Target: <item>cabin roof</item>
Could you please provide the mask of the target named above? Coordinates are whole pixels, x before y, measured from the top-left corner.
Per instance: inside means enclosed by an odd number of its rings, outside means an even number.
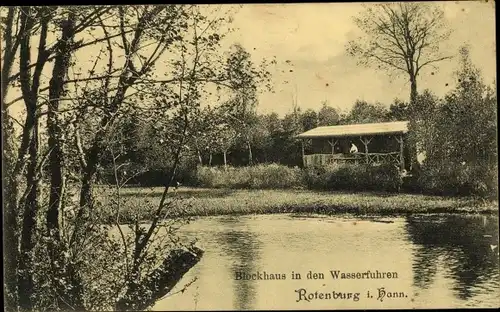
[[[408,121],[397,121],[393,122],[373,123],[330,126],[324,126],[315,128],[298,135],[299,138],[310,138],[333,137],[342,137],[366,135],[374,135],[395,134],[408,132]]]

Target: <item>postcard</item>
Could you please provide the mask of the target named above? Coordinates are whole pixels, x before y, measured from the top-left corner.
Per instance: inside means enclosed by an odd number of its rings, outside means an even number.
[[[201,4],[22,6],[2,7],[2,157],[4,261],[4,298],[6,311],[155,311],[491,308],[500,308],[499,230],[495,6],[494,1],[405,2]]]

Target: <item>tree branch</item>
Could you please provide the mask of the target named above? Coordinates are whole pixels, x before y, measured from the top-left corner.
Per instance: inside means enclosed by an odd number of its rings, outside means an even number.
[[[417,68],[417,72],[418,71],[423,67],[432,63],[454,58],[452,57],[454,56],[444,56],[439,58],[430,60],[423,63]]]

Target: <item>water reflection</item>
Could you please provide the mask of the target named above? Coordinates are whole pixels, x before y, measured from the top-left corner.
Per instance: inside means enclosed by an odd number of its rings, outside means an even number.
[[[494,246],[498,244],[498,216],[469,216],[447,215],[445,216],[413,216],[407,217],[406,229],[409,239],[415,246],[413,254],[414,285],[424,289],[430,287],[435,281],[438,268],[441,264],[446,268],[446,276],[454,280],[452,288],[456,296],[462,300],[466,300],[481,292],[485,291],[483,283],[486,279],[498,282],[499,268],[498,248],[494,250]]]
[[[351,216],[329,216],[255,215],[257,216],[211,217],[199,218],[181,230],[189,237],[198,237],[200,246],[205,252],[202,261],[185,276],[186,282],[194,278],[198,279],[195,287],[191,287],[184,293],[161,300],[153,309],[159,310],[200,310],[309,309],[428,308],[491,307],[498,306],[498,292],[500,288],[498,266],[498,249],[492,250],[490,245],[498,245],[498,216],[431,215],[406,217],[366,218]],[[358,302],[344,301],[297,301],[295,289],[304,287],[312,292],[335,290],[362,292],[382,286],[389,290],[405,292],[408,297],[380,302],[365,299]],[[397,271],[401,278],[390,280],[333,280],[328,277],[323,280],[308,280],[305,275],[310,270],[326,273],[333,269],[349,272],[358,272],[366,270]],[[235,275],[237,271],[249,274],[260,271],[287,273],[287,279],[280,281],[235,280]],[[303,280],[292,280],[289,274],[293,271],[303,274]]]
[[[260,257],[261,243],[255,233],[250,232],[245,226],[244,221],[236,217],[230,217],[228,218],[223,218],[219,221],[227,226],[231,229],[216,234],[215,241],[219,244],[221,249],[230,259],[230,271],[232,275],[234,292],[233,305],[236,310],[249,310],[254,308],[252,304],[256,295],[255,283],[251,281],[238,281],[234,279],[235,272],[256,272],[256,264]]]

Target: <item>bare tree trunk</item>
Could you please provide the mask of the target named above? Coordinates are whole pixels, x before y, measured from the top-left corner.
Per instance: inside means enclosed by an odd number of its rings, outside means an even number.
[[[5,105],[6,96],[10,85],[9,78],[21,37],[18,35],[14,38],[14,18],[18,9],[15,7],[9,7],[6,20],[6,28],[3,35],[5,43],[1,75],[1,94],[2,116],[2,129],[3,163],[3,179],[5,183],[2,194],[4,199],[4,219],[3,223],[4,243],[4,266],[5,304],[6,310],[15,310],[17,307],[17,265],[19,249],[19,240],[17,216],[18,212],[17,205],[19,190],[19,175],[15,172],[16,162],[13,150],[14,147],[9,145],[11,136],[13,136],[12,129],[7,125],[10,123],[7,109]]]
[[[201,153],[200,152],[198,148],[197,150],[198,158],[201,166],[203,166],[203,162]]]
[[[410,73],[410,88],[411,86],[410,95],[410,108],[411,106],[410,113],[414,116],[418,116],[416,104],[418,95],[417,86],[417,78],[415,74]],[[408,144],[409,153],[409,157],[410,167],[413,172],[418,168],[417,157],[416,143],[414,140]],[[412,125],[409,126],[415,129],[415,120],[412,120]]]
[[[203,166],[203,161],[201,153],[198,142],[196,138],[194,138],[194,141],[197,154],[200,165]]]
[[[77,212],[75,227],[71,236],[70,245],[73,245],[80,234],[84,226],[85,220],[85,216],[91,211],[93,206],[93,202],[92,185],[94,176],[97,170],[97,166],[101,153],[101,147],[100,138],[96,138],[93,145],[88,155],[87,161],[87,165],[84,170],[80,192],[78,214]],[[102,132],[101,135],[105,135]]]
[[[253,157],[251,145],[249,141],[247,141],[248,150],[249,156],[249,165],[252,165],[253,163]]]
[[[11,73],[12,67],[14,64],[14,59],[19,45],[20,39],[20,35],[13,37],[14,28],[13,30],[15,12],[16,14],[17,8],[15,7],[9,7],[6,20],[6,29],[3,35],[5,40],[5,50],[3,58],[1,78],[1,93],[2,107],[3,109],[9,85],[10,84],[9,77]]]
[[[44,55],[39,53],[36,67],[32,80],[29,66],[31,59],[31,47],[30,43],[31,35],[30,31],[34,26],[33,8],[29,7],[22,7],[21,24],[24,29],[20,41],[20,48],[19,57],[21,89],[26,108],[26,123],[30,128],[23,128],[23,139],[19,155],[19,159],[24,158],[27,150],[29,157],[29,161],[26,176],[26,185],[24,204],[19,203],[19,208],[22,204],[24,210],[22,220],[22,225],[20,241],[20,247],[17,286],[19,306],[25,310],[33,310],[32,296],[34,292],[33,263],[33,250],[35,246],[35,234],[38,192],[37,162],[38,160],[38,132],[37,99],[38,89],[40,80],[41,70],[44,64]],[[40,38],[40,46],[45,47],[45,37],[46,33],[42,27]],[[16,174],[22,175],[21,167],[15,168]],[[24,162],[20,161],[18,165],[22,166]]]
[[[414,106],[417,98],[418,93],[417,88],[417,78],[415,75],[411,74],[410,75],[410,105]]]
[[[212,164],[212,152],[210,152],[209,155],[209,165],[211,168]]]
[[[226,171],[227,169],[227,151],[224,151],[223,153],[224,163],[224,167]]]
[[[20,249],[19,269],[18,278],[18,298],[20,307],[25,310],[33,310],[33,304],[31,296],[34,292],[33,265],[33,250],[35,246],[35,238],[36,216],[38,208],[37,202],[38,194],[37,164],[38,156],[38,121],[36,121],[33,127],[29,150],[29,162],[27,170],[27,177],[26,198],[24,204],[24,212],[22,220],[22,227]]]
[[[63,177],[63,165],[64,167],[62,141],[63,133],[57,113],[60,103],[59,99],[64,89],[63,85],[65,76],[67,72],[70,58],[69,45],[72,35],[73,22],[70,18],[68,21],[63,22],[61,44],[56,56],[51,80],[49,86],[49,100],[47,120],[48,147],[50,151],[49,158],[49,167],[51,172],[49,206],[46,218],[48,231],[54,241],[59,242],[61,241],[60,213],[62,204],[62,197],[64,184]]]
[[[73,309],[83,310],[83,286],[76,267],[66,261],[64,254],[67,248],[62,238],[62,214],[64,190],[65,186],[64,179],[63,131],[57,113],[60,103],[59,99],[64,91],[64,82],[69,66],[71,46],[74,35],[74,17],[70,16],[67,20],[62,22],[62,34],[60,44],[56,53],[52,75],[49,86],[49,99],[47,127],[49,153],[49,167],[51,172],[49,205],[46,216],[47,231],[50,238],[48,245],[54,284],[59,294],[58,307],[64,310]]]

